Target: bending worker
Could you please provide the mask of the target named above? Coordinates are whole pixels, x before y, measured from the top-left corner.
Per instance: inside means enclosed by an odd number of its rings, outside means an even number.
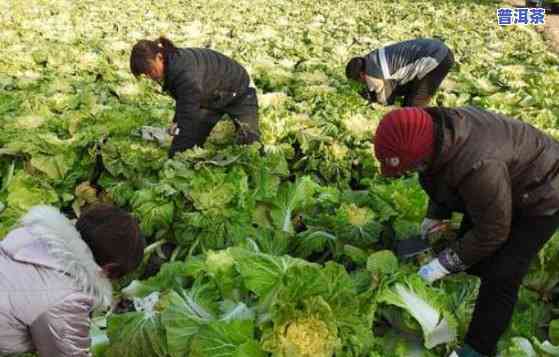
[[[110,279],[118,279],[137,268],[142,261],[145,244],[136,221],[129,213],[110,205],[97,205],[83,212],[74,225],[53,206],[35,206],[21,219],[19,226],[12,230],[0,243],[0,348],[1,356],[34,351],[41,357],[90,357],[90,313],[97,308],[105,309],[111,306],[112,292]]]
[[[522,281],[533,259],[559,226],[559,143],[541,131],[525,123],[494,113],[470,107],[466,108],[404,108],[392,111],[383,118],[376,131],[374,142],[376,159],[380,160],[382,175],[395,177],[412,172],[419,172],[420,182],[430,201],[423,229],[428,230],[451,216],[452,212],[460,212],[464,214],[457,240],[439,254],[437,258],[420,268],[419,273],[429,284],[452,273],[463,271],[479,276],[481,283],[473,316],[465,338],[466,345],[450,356],[467,357],[490,355],[495,351],[498,340],[509,325]]]
[[[176,100],[176,110],[170,132],[174,136],[170,151],[170,156],[196,145],[202,146],[213,128],[225,113],[232,117],[237,131],[239,144],[249,144],[260,139],[258,123],[258,106],[255,88],[250,87],[250,79],[246,70],[236,61],[211,49],[193,48],[178,48],[168,39],[162,37],[154,41],[142,40],[135,44],[132,50],[130,60],[131,71],[135,76],[146,75],[153,80],[162,84],[163,90],[169,93]]]
[[[441,41],[433,39],[416,39],[398,43],[375,50],[364,57],[353,57],[346,66],[346,75],[348,79],[356,81],[366,85],[366,89],[359,94],[370,102],[377,102],[384,105],[393,105],[397,97],[404,97],[403,106],[416,106],[420,107],[427,106],[454,64],[453,52]]]

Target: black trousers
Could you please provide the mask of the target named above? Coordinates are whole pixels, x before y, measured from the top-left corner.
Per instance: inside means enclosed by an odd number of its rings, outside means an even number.
[[[216,114],[221,118],[224,114],[228,114],[232,118],[237,131],[238,136],[237,140],[239,144],[249,144],[260,139],[260,135],[258,117],[258,104],[256,90],[250,87],[244,97],[237,101],[220,110],[216,111]]]
[[[554,233],[559,226],[559,212],[552,216],[519,217],[513,220],[510,237],[499,251],[469,268],[466,272],[480,277],[481,284],[472,319],[464,341],[480,353],[487,355],[494,354],[499,339],[509,326],[518,296],[518,292],[523,279],[527,273],[531,263],[541,249]],[[457,237],[461,237],[473,226],[469,216],[465,214]]]
[[[237,142],[240,144],[249,144],[260,139],[260,135],[258,117],[258,104],[256,90],[250,87],[244,95],[228,105],[219,109],[200,109],[201,115],[198,120],[185,123],[178,136],[174,136],[169,155],[172,157],[175,152],[179,152],[191,148],[196,145],[201,146],[204,144],[211,131],[218,122],[227,114],[231,117],[237,130]]]
[[[388,102],[393,103],[396,97],[404,96],[403,107],[424,107],[428,105],[444,79],[450,71],[455,62],[453,53],[449,50],[448,54],[442,62],[437,67],[427,74],[421,79],[415,79],[396,89]]]

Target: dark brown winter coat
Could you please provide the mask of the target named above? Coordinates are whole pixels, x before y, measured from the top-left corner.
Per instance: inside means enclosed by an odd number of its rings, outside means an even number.
[[[493,254],[509,238],[511,223],[514,217],[548,215],[559,210],[559,142],[529,124],[494,113],[471,107],[463,108],[426,108],[434,120],[436,127],[436,154],[428,169],[420,175],[421,185],[431,198],[427,216],[431,218],[449,218],[452,211],[469,213],[475,227],[450,248],[456,255],[443,259],[454,270],[461,270]]]

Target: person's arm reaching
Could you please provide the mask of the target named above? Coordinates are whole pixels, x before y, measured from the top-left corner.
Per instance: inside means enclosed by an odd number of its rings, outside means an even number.
[[[200,108],[201,96],[201,89],[198,84],[194,82],[186,72],[177,75],[175,88],[176,98],[176,105],[174,121],[177,128],[173,142],[170,151],[170,156],[173,156],[175,152],[179,152],[193,147],[196,145],[202,146],[207,136],[204,129],[205,123],[203,121]]]
[[[366,84],[370,92],[372,92],[376,93],[376,101],[381,104],[386,105],[387,103],[387,98],[385,90],[385,82],[383,79],[375,78],[370,76],[366,76]]]
[[[39,316],[30,326],[30,331],[35,348],[39,357],[90,357],[90,346],[91,340],[89,335],[90,325],[90,320],[89,315],[93,305],[93,299],[86,295],[81,293],[74,293]]]
[[[439,256],[442,265],[452,272],[464,270],[468,267],[493,254],[504,244],[509,237],[510,233],[512,210],[512,198],[510,180],[507,167],[503,162],[495,161],[485,161],[480,163],[480,167],[476,169],[466,177],[459,187],[459,191],[465,203],[466,209],[472,220],[473,228],[465,234],[463,238],[457,241],[449,248],[442,252]]]
[[[512,200],[510,179],[506,165],[498,161],[484,161],[466,177],[459,187],[459,191],[466,205],[467,212],[472,218],[473,228],[451,246],[440,253],[438,257],[420,268],[419,275],[429,283],[442,278],[448,274],[462,271],[495,253],[506,241],[509,237],[510,233],[512,210]]]
[[[450,220],[452,213],[449,209],[444,206],[438,204],[430,199],[429,202],[427,212],[423,221],[421,225],[421,236],[423,239],[427,238],[428,234],[446,228],[447,226],[446,220]]]

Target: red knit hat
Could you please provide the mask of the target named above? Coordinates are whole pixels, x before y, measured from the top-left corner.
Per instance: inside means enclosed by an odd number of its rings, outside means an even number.
[[[394,110],[385,115],[377,127],[374,139],[375,155],[381,164],[381,174],[385,176],[399,176],[409,170],[415,168],[420,161],[429,157],[434,153],[434,127],[432,119],[426,111],[420,108],[414,107],[407,107]]]

